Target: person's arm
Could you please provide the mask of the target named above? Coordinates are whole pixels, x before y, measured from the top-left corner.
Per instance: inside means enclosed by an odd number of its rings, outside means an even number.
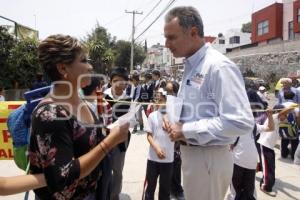
[[[27,191],[34,189],[40,188],[46,186],[46,181],[44,175],[45,174],[35,174],[33,175],[24,175],[9,177],[0,177],[0,195],[10,195]]]
[[[147,139],[150,145],[154,150],[156,153],[158,157],[158,158],[163,159],[165,159],[166,156],[164,151],[162,150],[158,144],[156,144],[153,138],[152,133],[148,132],[147,135]]]
[[[267,132],[269,132],[274,131],[275,127],[274,119],[272,114],[272,110],[270,109],[269,109],[266,111],[267,115],[268,119],[267,117],[267,123],[265,127],[264,125],[264,130],[262,131]]]
[[[127,136],[129,125],[128,123],[123,125],[115,127],[111,130],[109,135],[93,149],[79,158],[80,170],[80,179],[83,178],[91,173],[97,166],[100,162],[111,149],[118,144],[126,140]]]
[[[222,141],[222,144],[231,144],[237,136],[248,134],[253,130],[254,124],[254,119],[251,111],[250,104],[245,89],[243,80],[239,70],[234,64],[226,63],[221,66],[214,66],[215,68],[209,74],[208,86],[213,96],[214,102],[211,102],[211,106],[215,106],[215,112],[217,112],[217,116],[204,118],[197,121],[184,123],[182,127],[182,131],[185,138],[189,144],[204,145],[214,141]]]
[[[100,143],[87,153],[76,159],[74,155],[73,140],[74,134],[72,130],[76,128],[71,126],[73,124],[68,120],[56,120],[51,117],[56,116],[48,110],[44,109],[38,113],[34,113],[32,121],[32,133],[29,158],[30,160],[31,166],[37,166],[42,169],[49,189],[54,192],[63,190],[68,186],[73,185],[72,188],[76,189],[76,183],[78,184],[77,180],[86,177],[98,165],[105,155],[113,147],[127,138],[128,128],[128,124],[112,129],[110,134]],[[79,129],[77,134],[84,130]],[[39,156],[39,158],[35,157]]]

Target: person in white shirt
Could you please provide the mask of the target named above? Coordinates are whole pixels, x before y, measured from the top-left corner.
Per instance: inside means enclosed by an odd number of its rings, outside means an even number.
[[[262,129],[269,131],[274,129],[274,124],[272,118],[272,111],[268,109],[267,114],[268,112],[269,123],[266,124],[266,126],[260,126],[258,123],[250,134],[239,136],[233,144],[229,146],[232,151],[234,162],[234,167],[232,179],[232,185],[230,188],[231,192],[228,197],[228,200],[245,200],[243,199],[252,200],[256,200],[255,193],[255,179],[256,167],[258,159],[258,154],[254,139],[258,126]]]
[[[170,193],[173,167],[174,155],[174,142],[172,142],[162,127],[163,120],[163,116],[165,113],[165,106],[160,106],[158,110],[155,111],[150,114],[148,120],[149,126],[149,130],[147,130],[147,138],[150,144],[147,165],[145,185],[144,191],[145,191],[143,199],[146,200],[154,200],[154,195],[158,177],[159,177],[159,191],[158,200],[170,200]],[[156,102],[162,104],[166,102],[166,92],[161,88],[159,88],[155,96]]]
[[[185,66],[182,79],[182,83],[177,96],[183,100],[183,106],[177,109],[181,109],[180,122],[176,123],[172,123],[164,116],[164,127],[173,141],[182,141],[181,151],[182,161],[183,183],[186,199],[191,200],[220,200],[224,198],[231,181],[233,169],[233,161],[231,153],[228,148],[228,145],[233,143],[237,136],[249,134],[253,130],[254,124],[254,120],[246,93],[243,79],[238,67],[231,61],[204,41],[203,23],[199,13],[194,7],[176,7],[169,11],[165,19],[164,33],[166,40],[165,45],[173,53],[174,57],[185,57]]]
[[[260,86],[258,89],[257,93],[263,102],[267,103],[267,105],[270,99],[267,92],[265,87],[264,86]]]

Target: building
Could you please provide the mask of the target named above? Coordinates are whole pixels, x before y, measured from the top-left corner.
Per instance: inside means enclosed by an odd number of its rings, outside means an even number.
[[[252,43],[251,42],[251,38],[250,40],[251,34],[249,33],[244,33],[239,30],[240,29],[231,29],[227,31],[225,35],[224,35],[220,33],[216,39],[212,42],[212,46],[220,52],[224,54],[225,53],[230,49],[245,45]]]
[[[252,14],[252,30],[251,39],[252,43],[258,43],[259,45],[263,44],[272,43],[277,43],[283,40],[292,40],[296,38],[300,38],[300,0],[283,0],[283,3],[275,3],[260,10]]]

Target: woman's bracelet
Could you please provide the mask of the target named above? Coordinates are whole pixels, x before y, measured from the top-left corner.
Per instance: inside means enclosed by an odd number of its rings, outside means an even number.
[[[100,142],[99,145],[102,151],[106,154],[108,153],[107,148],[106,150],[102,142]]]
[[[110,145],[107,145],[107,144],[104,140],[100,143],[102,143],[107,151],[108,152],[112,149],[108,146]]]

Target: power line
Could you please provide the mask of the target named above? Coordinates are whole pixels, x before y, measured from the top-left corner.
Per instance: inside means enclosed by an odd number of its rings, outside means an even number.
[[[147,14],[136,26],[136,27],[140,25],[149,15],[153,12],[162,1],[163,0],[159,0],[156,4]]]
[[[141,36],[155,23],[164,13],[176,0],[170,0],[170,2],[168,4],[162,11],[154,20],[144,31],[135,38],[135,40],[139,38]]]

